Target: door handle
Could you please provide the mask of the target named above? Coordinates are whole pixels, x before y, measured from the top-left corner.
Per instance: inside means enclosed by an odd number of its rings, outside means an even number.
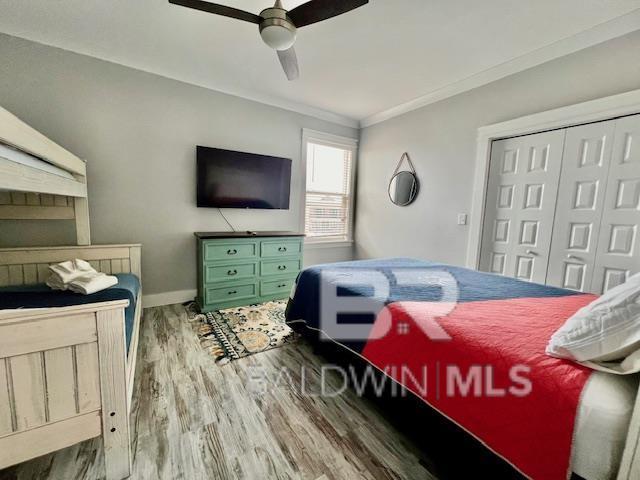
[[[527,249],[526,252],[526,254],[533,256],[538,256],[538,253],[531,249]]]
[[[572,254],[567,254],[567,257],[565,257],[569,260],[579,261],[581,262],[585,261],[582,258]]]

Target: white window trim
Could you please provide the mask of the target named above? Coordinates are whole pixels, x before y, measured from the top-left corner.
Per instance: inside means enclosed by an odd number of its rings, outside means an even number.
[[[313,240],[305,239],[305,244],[304,242],[305,249],[316,250],[316,249],[337,248],[349,248],[353,246],[355,241],[351,240],[324,240],[326,241],[318,240]]]
[[[474,183],[470,224],[470,231],[467,252],[466,267],[474,269],[479,268],[484,213],[490,164],[491,145],[494,140],[542,132],[548,130],[563,128],[640,113],[640,89],[620,94],[542,112],[479,128],[477,139]]]
[[[358,151],[358,139],[336,135],[305,128],[302,131],[301,156],[302,162],[302,189],[301,194],[302,202],[302,206],[300,214],[300,232],[306,232],[305,218],[306,208],[306,199],[307,187],[306,183],[307,175],[307,144],[310,142],[351,150],[352,156],[350,182],[349,207],[349,216],[348,235],[347,240],[329,240],[305,238],[305,246],[309,248],[335,248],[352,246],[354,242],[355,212],[355,192]]]

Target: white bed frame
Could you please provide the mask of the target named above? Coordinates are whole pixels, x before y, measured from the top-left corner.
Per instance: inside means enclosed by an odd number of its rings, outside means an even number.
[[[9,160],[0,155],[0,219],[75,220],[77,245],[87,245],[91,244],[87,190],[86,167],[85,162],[50,140],[0,106],[0,142],[39,158],[73,175],[74,179],[67,178]]]
[[[129,302],[125,300],[58,308],[13,310],[0,311],[0,469],[102,435],[104,444],[106,472],[108,480],[127,478],[131,471],[129,417],[142,309],[140,296],[136,305],[134,329],[128,356],[125,343],[124,310]],[[86,259],[98,270],[107,273],[132,273],[140,277],[141,245],[98,246],[10,249],[0,249],[0,286],[40,283],[46,277],[49,264],[76,258]]]
[[[0,310],[0,469],[37,457],[91,438],[102,436],[107,480],[119,480],[130,476],[132,461],[129,420],[142,308],[140,292],[136,305],[133,333],[127,356],[124,315],[128,300],[113,301],[58,308]],[[4,109],[0,107],[0,142],[36,157],[31,166],[0,156],[0,219],[75,220],[78,246],[0,249],[0,286],[39,284],[47,279],[49,264],[79,258],[89,261],[96,270],[110,274],[131,272],[141,279],[141,245],[91,246],[85,162],[50,140]],[[59,168],[44,170],[37,167],[44,162]]]

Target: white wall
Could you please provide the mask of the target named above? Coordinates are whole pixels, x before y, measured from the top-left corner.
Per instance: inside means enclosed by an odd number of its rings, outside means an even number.
[[[301,196],[304,186],[300,172],[301,128],[308,128],[356,138],[357,130],[273,107],[204,89],[103,61],[0,34],[0,104],[7,109],[87,162],[92,239],[95,244],[139,242],[143,244],[143,278],[145,294],[192,290],[196,284],[194,231],[227,230],[227,226],[216,210],[195,208],[195,145],[203,145],[293,158],[291,210],[282,211],[225,210],[229,219],[238,230],[299,230]],[[73,244],[75,239],[71,222],[2,222],[0,226],[0,246]],[[306,251],[306,264],[351,258],[351,249]]]
[[[469,227],[457,226],[457,214],[470,212],[477,129],[481,126],[559,107],[640,88],[640,31],[542,65],[485,86],[361,130],[356,221],[356,255],[360,258],[395,256],[411,256],[464,265]],[[416,202],[407,207],[396,207],[388,200],[387,189],[389,179],[403,151],[409,152],[414,163],[421,183],[421,190]]]

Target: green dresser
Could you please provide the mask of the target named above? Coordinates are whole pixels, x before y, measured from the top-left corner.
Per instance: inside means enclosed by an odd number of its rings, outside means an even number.
[[[204,312],[287,298],[294,282],[302,266],[303,235],[291,232],[264,232],[254,235],[246,233],[214,232],[195,232],[197,240],[198,295],[196,300],[200,309]]]

